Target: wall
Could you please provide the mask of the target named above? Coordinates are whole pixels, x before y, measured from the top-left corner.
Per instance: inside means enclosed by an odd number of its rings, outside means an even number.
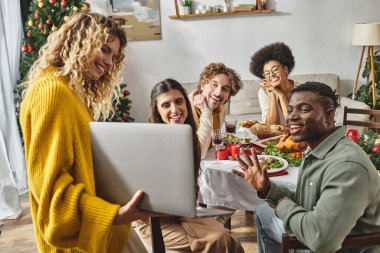
[[[257,50],[267,44],[278,41],[283,41],[291,47],[296,60],[296,66],[291,74],[328,73],[337,73],[341,79],[341,94],[346,95],[351,92],[359,61],[361,47],[351,45],[351,40],[354,24],[362,22],[380,22],[379,10],[380,6],[380,0],[269,0],[269,7],[276,10],[274,14],[258,15],[248,15],[226,16],[180,20],[169,19],[168,16],[175,14],[174,0],[161,0],[161,12],[162,40],[158,41],[130,42],[127,51],[127,66],[125,72],[125,78],[129,86],[133,103],[132,114],[138,122],[146,122],[148,117],[149,99],[150,91],[154,84],[167,77],[172,77],[181,82],[195,82],[204,66],[211,62],[222,62],[238,71],[243,79],[251,79],[255,78],[248,70],[251,55]],[[216,3],[222,4],[222,0],[197,0],[196,4],[204,4],[212,6]]]

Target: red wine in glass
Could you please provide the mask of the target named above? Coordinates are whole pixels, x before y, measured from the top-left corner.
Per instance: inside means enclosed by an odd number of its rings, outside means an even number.
[[[214,129],[212,133],[212,145],[215,147],[216,151],[217,153],[219,150],[223,145],[223,137],[224,137],[222,132],[221,129]],[[211,165],[218,167],[221,165],[221,161],[220,163],[219,158],[217,155],[217,161]]]

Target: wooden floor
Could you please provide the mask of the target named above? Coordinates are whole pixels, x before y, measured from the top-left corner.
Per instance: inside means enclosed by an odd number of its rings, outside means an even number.
[[[25,194],[21,196],[22,216],[17,220],[4,220],[0,221],[0,232],[1,230],[0,239],[0,253],[33,253],[38,252],[36,245],[30,209],[28,195]],[[257,253],[256,233],[254,221],[254,214],[247,214],[243,211],[237,211],[232,217],[232,224],[230,232],[233,236],[239,239],[243,246],[246,252]]]

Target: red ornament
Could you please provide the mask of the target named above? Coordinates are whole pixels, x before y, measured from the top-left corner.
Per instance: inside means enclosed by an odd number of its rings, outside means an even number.
[[[27,52],[32,52],[33,51],[33,47],[29,45],[27,47]]]
[[[62,7],[66,7],[68,3],[66,3],[68,2],[64,0],[63,1],[62,0],[60,4]]]
[[[33,37],[31,36],[33,35],[29,32],[27,32],[26,36],[29,38]]]
[[[40,13],[38,12],[37,11],[34,15],[34,18],[37,19],[40,17]]]
[[[51,25],[52,24],[52,20],[51,19],[47,19],[49,20],[46,20],[46,24]]]
[[[56,0],[49,0],[49,3],[54,4],[58,1]]]
[[[49,33],[46,29],[43,34],[46,36],[50,35],[49,34]]]
[[[127,116],[124,112],[121,117],[125,122],[127,120]]]
[[[123,96],[128,96],[130,94],[128,90],[124,90],[123,94],[125,95]]]
[[[42,30],[44,29],[44,26],[41,22],[38,26],[39,29]]]
[[[24,45],[23,44],[21,48],[22,52],[23,52],[27,51],[27,46]]]
[[[349,129],[346,134],[346,136],[350,138],[357,143],[359,142],[359,134],[358,130],[354,129]]]

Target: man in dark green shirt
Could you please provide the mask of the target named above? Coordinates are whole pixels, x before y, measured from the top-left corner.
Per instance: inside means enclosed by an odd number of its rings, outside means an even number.
[[[304,160],[300,167],[299,172],[296,191],[292,192],[285,187],[276,184],[270,181],[265,168],[260,168],[256,155],[251,158],[244,154],[245,161],[238,159],[244,173],[235,171],[237,175],[244,177],[258,192],[258,196],[265,199],[269,205],[275,209],[275,213],[282,222],[284,230],[288,233],[294,235],[314,252],[328,253],[335,252],[341,248],[341,244],[345,237],[350,234],[380,231],[380,178],[377,171],[363,150],[354,142],[345,136],[345,131],[344,127],[336,128],[334,122],[335,110],[338,105],[336,93],[328,86],[321,83],[308,82],[293,89],[289,100],[287,121],[293,140],[297,142],[307,142],[308,148],[304,154]],[[280,244],[277,239],[282,231],[273,227],[272,231],[263,231],[262,227],[258,227],[258,236],[263,244],[259,252],[279,252]],[[265,225],[261,223],[268,217],[257,217],[258,226]],[[380,252],[380,248],[376,247],[364,252]],[[364,249],[358,249],[350,252],[363,252]],[[257,213],[258,216],[267,214]]]

